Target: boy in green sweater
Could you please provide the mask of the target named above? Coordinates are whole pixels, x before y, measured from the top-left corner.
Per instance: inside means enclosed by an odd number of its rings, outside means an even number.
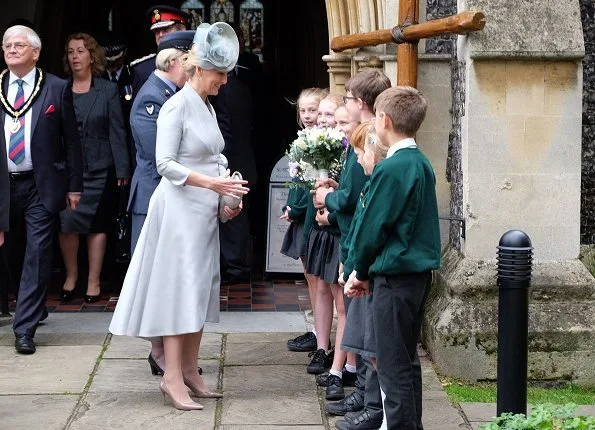
[[[425,117],[427,106],[426,98],[415,88],[401,86],[387,89],[375,101],[375,127],[380,143],[388,147],[387,158],[376,165],[370,180],[367,206],[363,209],[353,232],[351,250],[356,277],[352,287],[363,292],[373,292],[372,299],[373,324],[376,342],[377,370],[381,388],[385,394],[384,408],[389,429],[410,430],[422,429],[422,399],[421,368],[416,348],[424,313],[425,304],[431,284],[431,271],[439,268],[441,251],[434,171],[429,161],[417,147],[414,137]]]

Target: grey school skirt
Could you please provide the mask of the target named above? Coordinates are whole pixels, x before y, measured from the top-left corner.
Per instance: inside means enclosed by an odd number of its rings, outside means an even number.
[[[304,237],[304,223],[295,221],[291,222],[285,234],[280,252],[285,255],[294,259],[299,259],[301,255],[303,247]]]
[[[373,319],[372,306],[372,295],[367,295],[352,299],[347,312],[346,322],[341,345],[343,351],[355,353],[363,357],[372,358],[376,358],[376,342]]]
[[[332,233],[324,229],[312,229],[309,236],[306,257],[306,272],[320,278],[330,284],[338,284],[338,272],[340,260],[340,252],[339,247],[340,233]]]

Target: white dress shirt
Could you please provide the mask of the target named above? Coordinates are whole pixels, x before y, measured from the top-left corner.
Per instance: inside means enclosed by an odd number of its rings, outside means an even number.
[[[412,148],[416,148],[417,146],[416,142],[414,138],[407,138],[397,142],[392,146],[391,146],[387,152],[386,158],[390,158],[393,155],[399,150],[401,149]]]
[[[17,165],[8,157],[10,144],[10,127],[14,119],[11,115],[5,114],[4,128],[8,168],[8,172],[29,171],[33,169],[32,163],[30,142],[31,138],[32,106],[31,105],[25,115],[25,158],[21,163]],[[30,72],[23,77],[23,86],[25,101],[26,102],[34,91],[36,70],[34,67]],[[17,81],[19,77],[10,72],[7,99],[8,104],[12,107],[17,93],[18,87]]]

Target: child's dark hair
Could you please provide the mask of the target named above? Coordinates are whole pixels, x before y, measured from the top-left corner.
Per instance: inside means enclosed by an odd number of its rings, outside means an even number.
[[[352,96],[360,99],[370,107],[373,110],[375,101],[378,95],[391,86],[390,80],[382,71],[375,69],[371,69],[369,70],[365,70],[350,78],[345,84],[345,90],[351,93]]]

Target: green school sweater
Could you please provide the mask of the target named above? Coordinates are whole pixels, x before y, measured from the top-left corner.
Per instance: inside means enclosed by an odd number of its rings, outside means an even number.
[[[341,252],[341,261],[344,266],[344,279],[346,282],[353,270],[353,252],[350,250],[352,242],[352,236],[361,217],[362,212],[367,203],[367,197],[370,184],[369,177],[360,194],[355,212],[352,221],[349,232],[343,242],[345,247],[345,256],[342,247]]]
[[[348,246],[345,242],[350,231],[353,217],[357,207],[361,192],[368,179],[364,172],[362,167],[357,162],[357,155],[352,147],[348,146],[346,156],[342,172],[340,177],[338,189],[333,192],[328,194],[325,198],[325,205],[329,211],[335,213],[338,225],[341,233],[340,245],[341,255],[340,260],[343,264],[347,258]]]
[[[435,175],[431,164],[418,148],[406,148],[398,151],[389,158],[378,163],[375,167],[371,177],[367,204],[363,208],[352,236],[353,269],[357,271],[357,279],[366,280],[371,276],[382,275],[386,276],[409,273],[419,273],[439,268],[441,250],[437,202],[435,188]]]
[[[300,187],[290,188],[288,195],[286,206],[289,206],[291,209],[288,214],[291,219],[299,222],[303,222],[306,214],[307,206],[307,196],[309,195],[308,190],[303,187],[299,186]]]

